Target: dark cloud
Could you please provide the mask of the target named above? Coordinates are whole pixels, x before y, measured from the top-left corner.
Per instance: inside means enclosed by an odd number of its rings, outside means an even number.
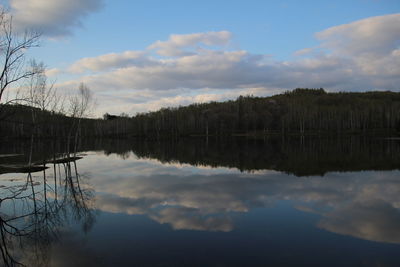
[[[81,19],[93,12],[98,11],[102,6],[102,0],[53,0],[49,1],[45,0],[10,0],[11,11],[14,17],[14,21],[16,28],[22,30],[29,29],[37,31],[48,37],[59,37],[71,34],[74,28],[82,26]]]

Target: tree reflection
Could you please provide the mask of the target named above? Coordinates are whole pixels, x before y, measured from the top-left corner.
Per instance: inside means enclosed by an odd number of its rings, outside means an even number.
[[[134,140],[103,140],[93,145],[99,150],[103,150],[106,155],[116,153],[123,159],[129,158],[129,152],[133,152],[138,157],[144,159],[156,159],[162,163],[173,163],[188,164],[200,167],[204,166],[216,168],[223,167],[238,169],[243,172],[251,172],[261,170],[274,170],[298,176],[322,176],[329,172],[338,171],[391,170],[399,169],[400,153],[400,142],[396,139],[388,139],[369,136],[360,136],[298,137],[245,138],[208,139],[204,138],[184,138],[177,140],[152,141]]]
[[[49,255],[51,244],[58,240],[62,227],[72,220],[81,223],[84,231],[89,231],[95,221],[93,190],[87,183],[87,176],[79,174],[76,160],[80,158],[67,156],[59,159],[44,162],[44,166],[49,165],[53,167],[49,169],[44,168],[40,173],[28,172],[23,182],[19,184],[3,187],[0,202],[1,211],[0,218],[0,230],[1,238],[0,245],[4,266],[25,266],[26,261],[35,266],[49,266]]]

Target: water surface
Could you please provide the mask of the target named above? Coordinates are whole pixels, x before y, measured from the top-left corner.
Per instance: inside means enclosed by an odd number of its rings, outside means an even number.
[[[28,266],[295,266],[303,265],[344,266],[400,266],[400,230],[400,141],[391,139],[348,137],[347,138],[235,139],[227,141],[192,139],[165,142],[155,141],[87,140],[81,144],[79,154],[81,159],[47,164],[48,170],[32,173],[8,173],[4,170],[0,177],[1,211],[1,245],[4,264],[22,263]],[[26,163],[31,144],[18,143],[1,145],[1,150],[0,167]],[[64,145],[42,142],[33,147],[33,161],[41,163],[59,158]]]

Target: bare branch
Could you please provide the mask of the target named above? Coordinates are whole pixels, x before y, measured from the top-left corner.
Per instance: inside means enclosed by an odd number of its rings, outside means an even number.
[[[0,102],[2,101],[2,97],[5,91],[13,84],[30,77],[36,73],[24,68],[25,64],[25,54],[27,50],[33,47],[37,47],[40,36],[40,34],[32,32],[19,33],[13,31],[13,21],[12,16],[3,9],[0,9]]]

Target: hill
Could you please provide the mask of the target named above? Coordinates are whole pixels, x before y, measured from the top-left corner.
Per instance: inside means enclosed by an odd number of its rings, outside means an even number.
[[[137,137],[153,139],[164,138],[177,138],[183,136],[237,136],[244,135],[337,134],[357,133],[368,134],[397,134],[400,130],[400,93],[387,91],[383,92],[349,92],[329,93],[321,89],[299,89],[268,97],[241,96],[234,100],[223,102],[197,103],[187,106],[168,108],[163,108],[157,111],[138,114],[132,117],[105,114],[103,119],[83,119],[71,118],[61,114],[56,114],[21,105],[7,106],[0,106],[0,131],[1,137],[28,137],[33,133],[40,137],[62,137],[69,136],[72,128],[81,136],[114,137]]]
[[[138,115],[132,118],[135,135],[144,136],[161,136],[214,135],[219,136],[223,135],[260,134],[302,134],[309,133],[332,134],[370,132],[391,132],[400,130],[400,93],[392,92],[368,92],[358,93],[352,92],[328,93],[321,89],[297,89],[270,97],[241,96],[235,100],[219,103],[215,102],[200,104],[193,104],[185,107],[171,108],[164,108],[158,111]]]

